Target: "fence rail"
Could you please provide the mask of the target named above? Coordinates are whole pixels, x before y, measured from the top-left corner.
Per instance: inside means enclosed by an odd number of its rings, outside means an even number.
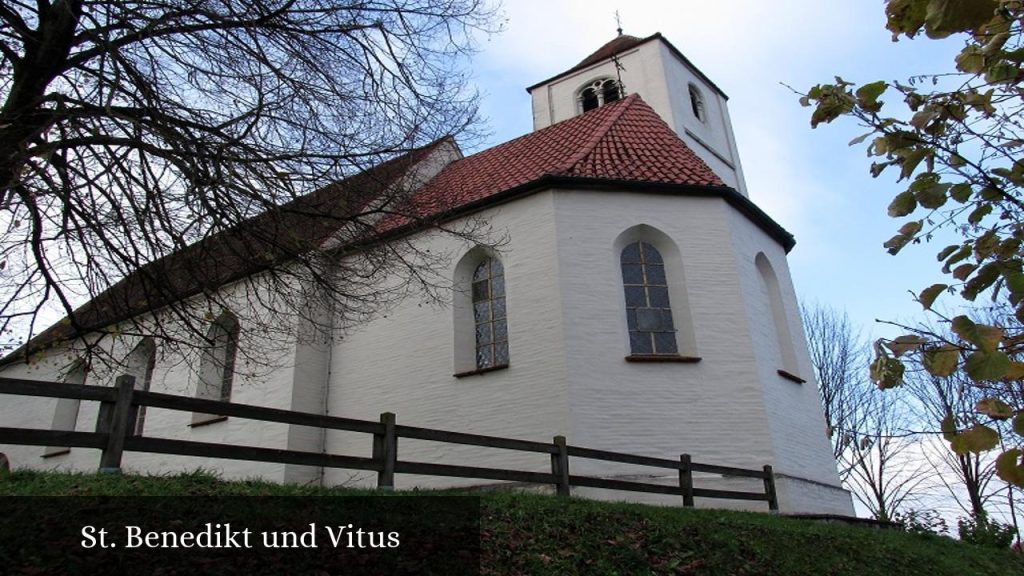
[[[779,510],[771,465],[755,470],[691,462],[690,454],[681,454],[679,461],[568,445],[564,436],[557,436],[549,443],[400,425],[393,413],[381,414],[379,422],[338,417],[135,390],[133,376],[120,376],[113,388],[18,379],[0,378],[0,394],[77,399],[101,402],[94,432],[0,427],[0,444],[11,444],[92,448],[101,450],[100,471],[119,472],[124,451],[167,454],[375,471],[379,489],[393,489],[395,474],[411,474],[553,485],[558,495],[569,496],[572,486],[681,496],[684,506],[694,506],[694,498],[709,498],[766,501],[771,511]],[[371,458],[326,453],[137,436],[135,423],[140,407],[158,408],[369,434],[373,437]],[[550,455],[551,472],[541,472],[399,460],[398,438],[485,447]],[[678,471],[678,485],[670,485],[570,474],[570,458],[615,462]],[[763,491],[753,492],[700,488],[694,486],[694,472],[759,479],[763,480]]]

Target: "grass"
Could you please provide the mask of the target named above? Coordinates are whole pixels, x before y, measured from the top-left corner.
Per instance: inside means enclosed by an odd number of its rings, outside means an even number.
[[[594,574],[619,575],[667,574],[678,575],[885,575],[1024,575],[1024,559],[1018,554],[968,545],[945,537],[917,535],[798,520],[764,514],[702,509],[667,508],[505,492],[481,493],[481,540],[481,574],[548,575]],[[171,476],[120,476],[17,471],[0,478],[0,495],[150,496],[155,495],[202,496],[349,496],[381,493],[346,489],[286,486],[259,481],[225,482],[203,472]]]

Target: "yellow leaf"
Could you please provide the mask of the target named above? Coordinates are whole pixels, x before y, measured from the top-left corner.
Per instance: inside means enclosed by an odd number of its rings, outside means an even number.
[[[886,5],[887,27],[893,34],[893,42],[902,33],[912,38],[924,25],[927,12],[927,2],[919,0],[890,0]]]
[[[964,368],[968,375],[975,381],[990,381],[1002,379],[1008,373],[1010,362],[1008,356],[1004,353],[999,351],[991,352],[987,352],[980,350],[969,355],[965,361]]]
[[[908,215],[914,211],[918,205],[913,193],[906,191],[897,195],[888,207],[888,215],[895,218]]]
[[[974,338],[975,323],[966,316],[960,315],[952,319],[951,329],[962,339],[969,342],[973,342]]]
[[[930,309],[936,299],[942,292],[948,288],[948,285],[944,284],[935,284],[921,291],[918,300],[926,310]]]
[[[971,74],[979,74],[985,69],[986,57],[984,53],[976,46],[967,46],[955,59],[957,69],[963,72]]]
[[[1008,380],[1019,380],[1024,379],[1024,362],[1011,362],[1006,374],[1004,378]]]
[[[990,450],[998,444],[999,436],[997,432],[987,426],[978,424],[966,431],[960,433],[955,436],[951,443],[952,450],[958,454],[965,454],[968,452],[979,453]]]
[[[870,377],[879,387],[883,389],[895,387],[902,383],[902,378],[905,368],[903,364],[898,359],[885,356],[878,356],[874,362],[870,365]]]
[[[978,325],[975,328],[976,337],[973,341],[982,351],[990,353],[995,351],[1002,340],[1005,334],[1002,328],[986,325]]]
[[[926,370],[934,376],[943,377],[952,375],[956,370],[959,358],[960,349],[955,346],[949,344],[945,344],[938,348],[926,351],[923,356],[923,364]]]
[[[1001,420],[1006,420],[1013,416],[1014,412],[1012,407],[998,398],[985,398],[976,403],[976,410],[994,419]]]
[[[942,420],[940,424],[940,428],[943,434],[943,437],[948,441],[953,441],[957,433],[955,421],[951,414],[947,414]]]
[[[996,473],[1000,478],[1009,483],[1019,487],[1024,488],[1024,451],[1017,449],[1012,449],[1004,452],[996,459]]]
[[[928,36],[934,39],[943,38],[958,32],[973,31],[991,20],[999,3],[994,0],[931,0],[927,5],[925,20],[925,29]]]
[[[927,340],[917,335],[903,335],[884,343],[887,348],[892,351],[895,356],[899,357],[906,353],[917,349],[927,342]]]

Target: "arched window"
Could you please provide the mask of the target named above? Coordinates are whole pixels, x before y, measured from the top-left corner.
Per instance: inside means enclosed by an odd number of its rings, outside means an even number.
[[[76,429],[80,405],[80,399],[60,398],[57,401],[51,426],[51,430],[61,430],[72,431]],[[72,366],[64,377],[63,382],[69,384],[85,384],[87,373],[86,364],[79,359]],[[47,446],[41,455],[45,458],[70,453],[70,447],[54,446]]]
[[[607,80],[602,87],[602,98],[604,103],[610,103],[619,100],[622,96],[619,84],[613,80]]]
[[[580,112],[585,112],[599,107],[605,104],[619,100],[623,97],[623,91],[619,82],[611,78],[602,78],[589,83],[579,90],[577,94],[577,99]]]
[[[600,105],[600,101],[597,90],[592,87],[587,87],[581,93],[579,99],[582,112],[586,112],[599,107]]]
[[[475,347],[476,369],[481,370],[491,368],[508,366],[509,358],[504,272],[501,261],[490,257],[483,260],[474,270],[472,282],[472,299],[475,330]]]
[[[454,376],[459,378],[505,368],[509,366],[509,339],[507,323],[506,288],[504,265],[495,253],[487,247],[479,246],[468,251],[455,266],[453,280],[453,346]]]
[[[700,90],[693,84],[689,84],[689,93],[692,111],[695,117],[702,122],[706,122],[706,112],[704,99]]]
[[[790,379],[800,379],[796,375],[798,370],[794,345],[782,297],[780,285],[776,274],[764,253],[758,253],[755,259],[755,264],[761,279],[761,284],[765,301],[769,307],[775,330],[779,353],[779,360],[786,377]]]
[[[229,312],[223,312],[212,324],[207,334],[207,343],[202,355],[196,398],[229,402],[231,397],[240,326],[236,317]],[[206,423],[223,419],[223,416],[195,413],[193,417],[193,425]]]
[[[629,332],[631,355],[678,355],[678,350],[663,259],[658,250],[649,243],[638,241],[626,245],[621,251],[620,258],[626,304],[627,324]]]
[[[127,357],[126,364],[127,374],[135,378],[135,389],[146,391],[150,389],[156,358],[156,346],[153,339],[147,337],[140,342]],[[134,433],[142,436],[145,420],[146,406],[139,406]]]

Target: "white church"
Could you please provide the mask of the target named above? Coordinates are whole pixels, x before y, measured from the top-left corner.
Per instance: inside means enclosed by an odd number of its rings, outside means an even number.
[[[456,236],[409,230],[402,239],[434,254],[454,254],[443,273],[451,284],[447,305],[427,304],[411,295],[367,322],[334,330],[297,329],[284,357],[257,378],[234,371],[238,344],[254,337],[244,308],[219,310],[209,318],[209,337],[217,344],[194,362],[162,352],[160,340],[143,336],[109,339],[107,354],[122,357],[138,388],[367,420],[392,411],[402,424],[545,442],[563,434],[572,445],[674,459],[687,452],[698,462],[748,468],[774,467],[781,512],[853,514],[851,496],[840,486],[786,258],[795,239],[749,199],[724,93],[659,33],[645,38],[620,35],[562,74],[531,86],[534,132],[467,157],[447,138],[402,157],[403,177],[416,178],[415,200],[422,206],[446,206],[444,216],[454,227],[469,219],[484,222],[504,239],[493,247],[475,246]],[[152,409],[137,424],[143,435],[369,457],[370,443],[366,435]],[[213,469],[227,478],[259,477],[275,481],[332,485],[373,485],[370,472],[126,452],[124,468],[142,473]],[[15,354],[0,362],[0,376],[109,386],[124,371],[75,365],[74,342],[89,336],[49,331],[47,348],[30,363]],[[2,397],[0,426],[91,430],[96,421],[96,403],[38,398]],[[548,471],[547,456],[402,439],[400,458],[418,461]],[[0,445],[15,467],[92,470],[97,466],[95,450]],[[675,475],[658,478],[635,466],[577,459],[572,473],[675,484]],[[398,475],[397,489],[463,485],[454,479]],[[244,283],[234,282],[216,288],[244,303]],[[591,492],[595,497],[636,498],[637,494]],[[679,504],[678,498],[650,496],[651,501]]]

